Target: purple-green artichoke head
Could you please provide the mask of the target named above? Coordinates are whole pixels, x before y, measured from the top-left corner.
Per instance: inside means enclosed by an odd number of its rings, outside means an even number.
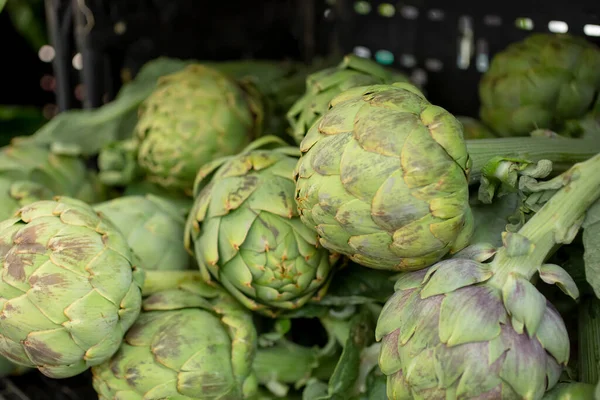
[[[124,335],[139,314],[141,305],[140,279],[132,264],[132,254],[123,235],[111,222],[99,215],[88,205],[72,198],[60,197],[53,201],[38,201],[20,209],[14,218],[0,222],[0,261],[2,269],[0,284],[0,354],[15,363],[36,368],[49,377],[62,378],[73,376],[110,358],[118,349]]]
[[[247,150],[236,156],[218,160],[200,170],[195,188],[195,204],[188,218],[186,237],[187,247],[193,250],[200,268],[207,280],[215,279],[248,308],[269,316],[274,316],[284,311],[297,309],[312,298],[324,295],[329,284],[338,255],[330,253],[319,244],[316,233],[301,222],[294,199],[295,187],[293,173],[299,154],[297,148],[281,147],[274,149],[257,149],[259,143],[276,139],[265,137],[253,143]]]
[[[472,233],[474,224],[468,200],[468,177],[471,161],[463,137],[462,126],[455,117],[442,108],[431,104],[416,87],[406,83],[398,83],[390,85],[376,85],[349,89],[332,100],[331,107],[318,122],[312,126],[300,147],[303,154],[296,167],[296,199],[299,213],[304,224],[319,235],[321,244],[330,251],[343,254],[360,264],[372,268],[403,271],[421,269],[466,246]]]
[[[249,398],[257,392],[257,381],[252,370],[256,347],[257,336],[251,313],[220,288],[209,284],[197,283],[184,285],[180,288],[157,293],[144,300],[142,313],[128,332],[118,352],[108,361],[92,368],[94,389],[98,392],[99,400],[126,399],[132,400],[155,399],[206,399],[239,400]]]
[[[408,78],[404,74],[387,69],[374,61],[351,54],[347,54],[339,65],[321,70],[308,76],[306,80],[306,92],[301,98],[297,100],[287,113],[287,119],[292,128],[292,136],[297,143],[301,142],[310,128],[327,110],[332,99],[346,90],[354,87],[378,84],[389,84],[397,82],[408,82]]]
[[[427,270],[404,273],[396,283],[396,292],[384,306],[377,325],[376,340],[382,340],[379,364],[387,379],[388,399],[425,399],[429,400],[464,399],[541,399],[545,392],[554,386],[569,358],[570,345],[565,325],[560,315],[530,281],[517,273],[495,268],[493,263],[482,263],[474,260],[457,258],[439,262]],[[577,287],[564,270],[554,265],[544,265],[538,272],[545,282],[559,282],[567,290],[577,291]]]
[[[483,76],[480,82],[479,89],[481,103],[480,116],[483,122],[501,136],[525,136],[536,129],[560,130],[568,120],[580,118],[589,111],[600,90],[600,48],[585,39],[564,34],[548,34],[532,34],[524,40],[510,45],[503,51],[494,56],[489,69]]]
[[[168,188],[191,191],[197,171],[205,164],[219,157],[235,154],[241,150],[260,132],[262,120],[262,107],[253,95],[249,94],[242,86],[228,76],[215,69],[199,64],[192,64],[179,72],[159,78],[156,90],[144,102],[140,108],[138,122],[135,129],[135,135],[138,142],[138,164],[150,180]]]
[[[185,215],[175,203],[171,203],[168,199],[153,195],[125,196],[95,205],[94,209],[110,219],[126,238],[134,257],[136,266],[140,266],[146,270],[183,270],[189,267],[191,258],[184,246],[183,240],[185,221]]]

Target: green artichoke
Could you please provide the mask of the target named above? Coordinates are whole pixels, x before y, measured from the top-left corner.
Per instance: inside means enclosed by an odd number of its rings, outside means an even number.
[[[330,109],[309,131],[300,148],[303,154],[296,167],[296,200],[301,219],[311,229],[319,234],[321,244],[331,251],[343,254],[360,264],[372,268],[394,270],[410,270],[423,268],[437,261],[450,252],[458,251],[467,245],[474,227],[473,219],[468,200],[468,175],[471,163],[466,147],[461,124],[445,110],[428,102],[417,88],[404,82],[391,85],[377,85],[349,89],[332,100]]]
[[[92,172],[87,169],[85,163],[77,157],[55,154],[45,148],[32,145],[11,145],[0,148],[0,178],[12,181],[30,181],[47,188],[52,195],[73,197],[91,203],[102,200],[104,194],[103,189]]]
[[[183,238],[186,215],[174,204],[170,203],[167,199],[152,195],[143,196],[125,196],[93,206],[95,211],[104,214],[123,233],[133,253],[135,264],[147,270],[177,270],[188,269],[190,262],[190,256],[184,247]]]
[[[585,162],[577,165],[548,185],[556,192],[518,232],[502,234],[504,246],[498,249],[477,245],[465,253],[465,258],[458,257],[440,262],[426,270],[403,274],[395,284],[396,292],[385,305],[378,320],[376,333],[377,339],[382,341],[379,364],[387,378],[388,399],[539,399],[556,384],[569,359],[570,345],[566,327],[560,315],[530,281],[536,273],[545,283],[555,283],[567,294],[574,298],[579,296],[577,285],[563,268],[543,262],[561,244],[570,243],[576,235],[587,209],[600,197],[600,154]],[[495,254],[491,262],[483,263]]]
[[[151,399],[242,399],[251,397],[257,391],[257,382],[252,369],[256,347],[257,334],[250,313],[219,287],[201,283],[184,285],[179,289],[156,293],[143,301],[144,310],[128,332],[118,352],[108,361],[92,368],[94,389],[98,392],[99,400],[124,399],[134,400]]]
[[[220,159],[203,167],[199,172],[195,188],[195,204],[188,218],[186,229],[186,246],[194,251],[197,261],[206,280],[216,279],[245,306],[269,316],[273,316],[282,311],[296,309],[313,297],[323,295],[330,281],[334,264],[338,257],[319,246],[316,234],[301,223],[294,200],[293,172],[299,153],[297,149],[289,147],[276,147],[285,144],[273,137],[265,137],[254,142],[238,155]],[[258,149],[270,143],[276,145],[275,150]]]
[[[294,103],[286,115],[292,128],[292,137],[299,144],[313,124],[327,111],[330,101],[339,94],[348,89],[361,86],[399,82],[408,82],[408,78],[403,74],[389,70],[371,60],[359,57],[353,54],[345,56],[338,66],[324,69],[308,76],[306,80],[306,93]]]
[[[549,129],[559,131],[567,120],[580,118],[589,111],[600,90],[600,48],[582,38],[561,34],[534,34],[520,42],[511,44],[503,51],[495,55],[488,70],[481,79],[479,89],[481,103],[480,116],[483,122],[495,131],[499,136],[523,136],[535,129]]]
[[[156,89],[144,102],[140,108],[139,119],[134,132],[138,141],[137,156],[138,164],[150,180],[168,188],[191,191],[195,176],[200,167],[214,159],[236,153],[241,150],[260,132],[262,120],[262,106],[235,81],[214,69],[198,64],[193,64],[180,71],[160,78]]]
[[[596,400],[594,395],[595,391],[595,386],[591,384],[576,382],[570,382],[568,383],[559,383],[551,390],[544,395],[543,400]]]
[[[42,185],[29,181],[14,181],[0,177],[0,221],[13,217],[16,212],[22,207],[32,202],[44,199],[51,199],[53,196],[52,192],[47,188]]]
[[[20,209],[15,217],[0,223],[0,256],[2,271],[0,286],[0,355],[23,366],[36,367],[45,375],[56,378],[70,377],[107,360],[117,351],[123,336],[139,314],[141,302],[140,284],[132,267],[132,257],[125,238],[111,222],[95,213],[93,209],[81,201],[61,196],[56,201],[38,201]]]
[[[489,138],[494,138],[496,137],[492,131],[482,123],[478,120],[473,118],[462,116],[456,116],[457,120],[462,124],[464,132],[464,139],[469,140]]]

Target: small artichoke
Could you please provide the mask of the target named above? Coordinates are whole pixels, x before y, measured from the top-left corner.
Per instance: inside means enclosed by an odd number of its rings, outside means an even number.
[[[317,235],[301,223],[294,200],[294,189],[293,172],[299,153],[296,148],[280,147],[271,150],[258,148],[267,143],[283,143],[272,137],[265,137],[253,143],[238,155],[217,160],[201,169],[195,187],[195,204],[188,218],[186,229],[186,246],[194,251],[197,261],[206,280],[216,279],[245,306],[269,316],[274,316],[282,311],[296,309],[313,297],[324,294],[330,281],[334,264],[339,256],[330,253],[318,244]]]
[[[481,79],[479,89],[481,103],[480,116],[483,122],[501,136],[525,136],[535,129],[547,129],[559,131],[567,120],[580,118],[589,111],[600,90],[600,48],[585,39],[564,34],[534,34],[521,41],[510,45],[503,51],[495,55],[488,70]]]
[[[184,247],[183,238],[186,215],[174,204],[163,198],[151,195],[143,196],[128,196],[122,197],[96,205],[94,209],[107,217],[124,234],[136,260],[135,264],[147,270],[177,270],[188,269],[190,262],[190,256]]]
[[[24,145],[11,145],[0,148],[0,178],[15,181],[30,181],[47,188],[51,195],[73,197],[91,203],[101,200],[104,195],[102,187],[80,158],[66,155],[55,154],[43,147],[22,144]]]
[[[135,129],[135,135],[138,142],[137,157],[138,164],[147,175],[148,179],[168,188],[191,191],[195,176],[200,167],[214,159],[236,153],[243,149],[260,131],[262,118],[262,106],[237,83],[226,75],[216,70],[200,64],[193,64],[176,73],[161,77],[154,92],[146,99],[140,108],[139,119]]]
[[[345,56],[338,66],[324,69],[308,76],[306,80],[306,93],[294,103],[286,115],[292,128],[292,137],[299,144],[313,124],[327,111],[330,101],[339,94],[348,89],[356,87],[377,84],[385,84],[397,82],[408,82],[408,78],[403,74],[389,70],[374,61],[351,54]]]
[[[0,261],[2,268],[0,284],[0,355],[23,366],[36,367],[45,375],[55,378],[63,378],[73,376],[110,358],[118,349],[124,334],[138,316],[141,304],[140,280],[132,267],[132,256],[126,241],[121,233],[110,221],[99,215],[89,205],[71,198],[61,197],[53,201],[38,201],[21,208],[15,217],[0,223]]]
[[[250,312],[241,306],[221,288],[203,283],[197,283],[172,290],[157,293],[144,300],[142,313],[128,332],[118,352],[108,361],[92,368],[94,389],[98,392],[99,400],[126,399],[132,400],[155,399],[244,399],[253,396],[258,388],[252,369],[256,348],[257,335]]]
[[[312,230],[318,233],[322,245],[331,251],[343,254],[360,264],[371,268],[393,270],[414,270],[429,266],[450,252],[458,251],[467,245],[474,227],[473,219],[468,200],[468,175],[471,162],[463,137],[462,125],[449,113],[440,107],[430,104],[416,87],[405,83],[397,83],[392,85],[377,85],[350,89],[331,100],[331,107],[318,122],[312,126],[300,147],[303,154],[296,167],[296,200],[302,221]]]
[[[18,180],[16,181],[0,177],[0,221],[13,217],[16,212],[22,207],[36,201],[46,199],[50,199],[54,196],[49,189],[35,182]]]

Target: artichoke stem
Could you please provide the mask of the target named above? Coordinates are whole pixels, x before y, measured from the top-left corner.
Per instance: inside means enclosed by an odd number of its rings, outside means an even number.
[[[479,183],[482,169],[491,158],[498,156],[523,159],[532,161],[549,160],[556,164],[564,163],[571,164],[584,161],[600,152],[600,141],[588,139],[575,139],[561,138],[555,139],[534,137],[518,137],[514,138],[503,138],[468,140],[466,142],[468,152],[473,162],[469,178],[470,183]]]
[[[161,291],[175,289],[186,283],[197,281],[202,281],[202,279],[200,271],[184,270],[184,271],[162,270],[153,270],[149,271],[143,270],[144,279],[142,289],[142,295],[145,296],[156,293]]]
[[[506,245],[500,249],[494,261],[494,275],[490,282],[501,287],[510,273],[515,272],[530,280],[551,253],[556,245],[570,242],[577,232],[588,208],[600,197],[600,153],[586,161],[576,164],[565,173],[555,178],[563,181],[563,187],[511,238],[520,243],[514,245],[512,251],[518,246],[522,248],[524,243],[528,245],[528,250],[510,254],[511,245]],[[510,233],[503,237],[504,242],[511,240]],[[527,240],[528,244],[523,242],[518,238]]]
[[[582,303],[579,308],[579,381],[586,383],[594,384],[600,381],[600,300],[593,296],[588,296]]]

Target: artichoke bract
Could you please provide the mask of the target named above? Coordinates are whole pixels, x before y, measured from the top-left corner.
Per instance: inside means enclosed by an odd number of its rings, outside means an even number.
[[[317,297],[324,294],[332,276],[333,267],[339,256],[330,253],[318,244],[317,234],[301,223],[294,200],[294,188],[293,173],[299,154],[297,149],[285,146],[272,149],[258,149],[262,144],[271,143],[285,144],[274,137],[265,137],[253,143],[239,155],[215,161],[200,170],[195,188],[195,204],[188,218],[186,229],[186,246],[193,250],[205,280],[216,279],[245,306],[269,316],[300,307],[313,297]]]
[[[149,194],[144,196],[125,196],[93,206],[96,211],[102,213],[124,234],[135,258],[140,261],[134,264],[148,270],[177,270],[188,269],[190,262],[190,257],[184,246],[183,237],[186,215],[174,204],[163,198]]]
[[[567,120],[580,118],[589,111],[600,90],[600,48],[582,38],[563,34],[532,34],[522,41],[510,45],[503,51],[495,55],[488,70],[483,76],[479,85],[479,91],[481,103],[480,116],[483,122],[501,136],[525,136],[535,129],[544,129],[559,130]]]
[[[124,334],[138,316],[141,305],[141,281],[132,266],[132,254],[123,235],[110,221],[99,215],[88,205],[72,198],[61,197],[56,200],[35,202],[20,209],[15,217],[0,223],[0,261],[2,268],[0,287],[0,354],[11,361],[25,366],[36,367],[45,375],[55,378],[63,378],[73,376],[110,358],[118,349]]]
[[[354,87],[378,84],[385,84],[397,82],[408,82],[408,78],[403,74],[389,70],[372,60],[359,57],[353,54],[345,56],[338,66],[321,70],[308,76],[306,80],[306,92],[301,98],[297,100],[287,113],[287,118],[292,128],[292,137],[299,144],[313,124],[327,111],[330,101],[336,96],[346,90]]]
[[[300,147],[303,154],[296,167],[296,201],[301,218],[307,227],[318,233],[322,245],[331,251],[343,254],[360,264],[371,268],[393,270],[413,270],[429,266],[450,252],[458,251],[467,245],[474,228],[473,218],[468,201],[468,175],[471,162],[465,143],[461,124],[449,113],[440,107],[430,104],[416,87],[404,82],[391,85],[376,85],[350,89],[332,100],[330,109],[309,131]]]
[[[388,399],[438,399],[457,398],[480,399],[539,399],[558,382],[562,370],[569,360],[570,348],[567,330],[560,314],[530,281],[537,274],[545,283],[558,285],[563,292],[575,299],[579,297],[578,287],[566,271],[557,265],[543,263],[558,246],[571,242],[575,237],[587,210],[600,196],[600,155],[576,165],[553,182],[556,192],[517,233],[503,232],[503,246],[498,249],[490,245],[476,244],[459,256],[438,263],[426,270],[403,274],[395,284],[396,292],[385,305],[379,317],[376,333],[377,339],[382,341],[379,363],[383,373],[387,375]]]
[[[157,88],[144,102],[140,108],[139,119],[135,129],[135,134],[138,144],[137,162],[149,180],[168,188],[180,189],[190,192],[197,172],[201,166],[216,158],[233,154],[241,150],[260,132],[262,121],[262,107],[253,95],[246,91],[236,82],[226,75],[216,70],[200,64],[193,64],[176,73],[159,78]]]
[[[257,335],[250,312],[244,308],[221,288],[199,282],[192,285],[183,285],[181,288],[157,293],[145,299],[143,305],[144,310],[128,332],[118,352],[108,361],[92,368],[94,387],[101,400],[122,399],[242,399],[252,397],[257,391],[257,381],[252,370],[256,347]]]

